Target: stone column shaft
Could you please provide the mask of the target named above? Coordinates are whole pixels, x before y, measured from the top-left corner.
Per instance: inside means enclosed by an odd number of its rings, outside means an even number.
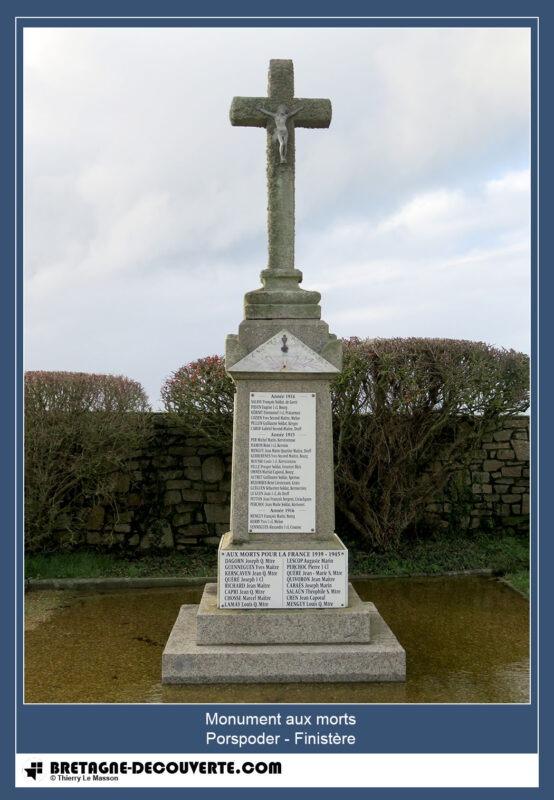
[[[268,130],[267,139],[267,175],[268,197],[267,221],[268,231],[268,271],[283,272],[291,273],[294,269],[295,198],[294,149],[294,126],[290,126],[288,142],[287,163],[281,165],[278,150],[275,145],[272,132]],[[266,273],[266,287],[271,277]]]

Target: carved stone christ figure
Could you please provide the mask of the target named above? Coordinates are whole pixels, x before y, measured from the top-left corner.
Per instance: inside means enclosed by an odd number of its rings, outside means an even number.
[[[302,106],[290,111],[286,105],[280,104],[274,113],[258,106],[260,112],[274,119],[275,124],[274,139],[278,141],[279,146],[280,162],[282,164],[286,163],[288,137],[287,120],[302,110]]]

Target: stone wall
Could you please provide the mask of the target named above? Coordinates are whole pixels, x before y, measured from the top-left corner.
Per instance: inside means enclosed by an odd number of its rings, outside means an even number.
[[[202,437],[193,437],[182,429],[175,417],[162,413],[152,414],[154,433],[149,449],[138,452],[129,463],[131,468],[130,475],[122,473],[118,476],[114,507],[96,506],[91,513],[84,538],[89,545],[116,545],[132,548],[148,549],[154,547],[183,549],[201,544],[217,546],[221,534],[229,530],[230,508],[231,454],[210,446]]]
[[[527,530],[529,523],[529,417],[518,417],[503,421],[502,428],[484,437],[483,448],[475,454],[475,459],[468,470],[461,471],[454,476],[445,490],[428,505],[425,516],[428,522],[443,528],[460,529],[501,529]]]
[[[130,463],[130,473],[116,476],[115,504],[107,507],[96,506],[90,511],[82,533],[82,543],[97,546],[121,546],[127,549],[174,548],[182,550],[200,545],[217,546],[221,534],[229,530],[230,506],[231,453],[212,447],[201,437],[190,437],[173,417],[161,413],[153,415],[154,435],[149,448],[134,455]],[[526,416],[505,421],[499,430],[488,436],[470,469],[457,474],[444,491],[428,505],[424,518],[429,525],[455,530],[503,528],[525,530],[528,525],[529,503],[529,421]]]

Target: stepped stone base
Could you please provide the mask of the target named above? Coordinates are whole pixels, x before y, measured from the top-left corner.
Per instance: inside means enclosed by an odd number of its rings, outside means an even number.
[[[370,617],[369,604],[362,601],[350,583],[348,589],[348,607],[342,608],[314,609],[223,609],[217,607],[217,584],[206,584],[196,618],[196,641],[198,645],[235,644],[293,644],[368,643],[370,639]]]
[[[182,606],[163,653],[162,660],[162,682],[175,684],[186,683],[256,683],[404,681],[406,674],[406,661],[405,652],[372,603],[368,603],[371,629],[371,641],[367,643],[295,644],[220,644],[202,645],[197,643],[197,615],[199,606]]]

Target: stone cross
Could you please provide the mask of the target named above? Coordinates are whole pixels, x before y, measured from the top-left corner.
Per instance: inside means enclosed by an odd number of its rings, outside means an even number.
[[[183,606],[162,656],[163,683],[368,681],[405,680],[405,653],[371,603],[363,603],[348,581],[348,550],[335,532],[332,415],[330,383],[342,369],[342,346],[321,318],[320,293],[299,288],[302,273],[294,265],[294,127],[328,127],[331,119],[330,101],[294,98],[292,61],[270,61],[268,97],[234,98],[230,114],[232,125],[267,127],[269,266],[261,274],[262,286],[245,294],[245,315],[236,332],[227,336],[225,366],[236,387],[234,406],[230,529],[221,536],[218,552],[218,583],[206,585],[200,606]]]
[[[268,80],[268,97],[235,97],[232,102],[230,113],[231,124],[235,126],[267,127],[268,238],[269,254],[268,269],[264,276],[270,279],[272,273],[279,273],[298,278],[294,262],[294,231],[295,127],[316,128],[328,128],[331,121],[331,102],[327,99],[307,99],[294,97],[294,81],[293,62],[289,60],[270,60]]]

